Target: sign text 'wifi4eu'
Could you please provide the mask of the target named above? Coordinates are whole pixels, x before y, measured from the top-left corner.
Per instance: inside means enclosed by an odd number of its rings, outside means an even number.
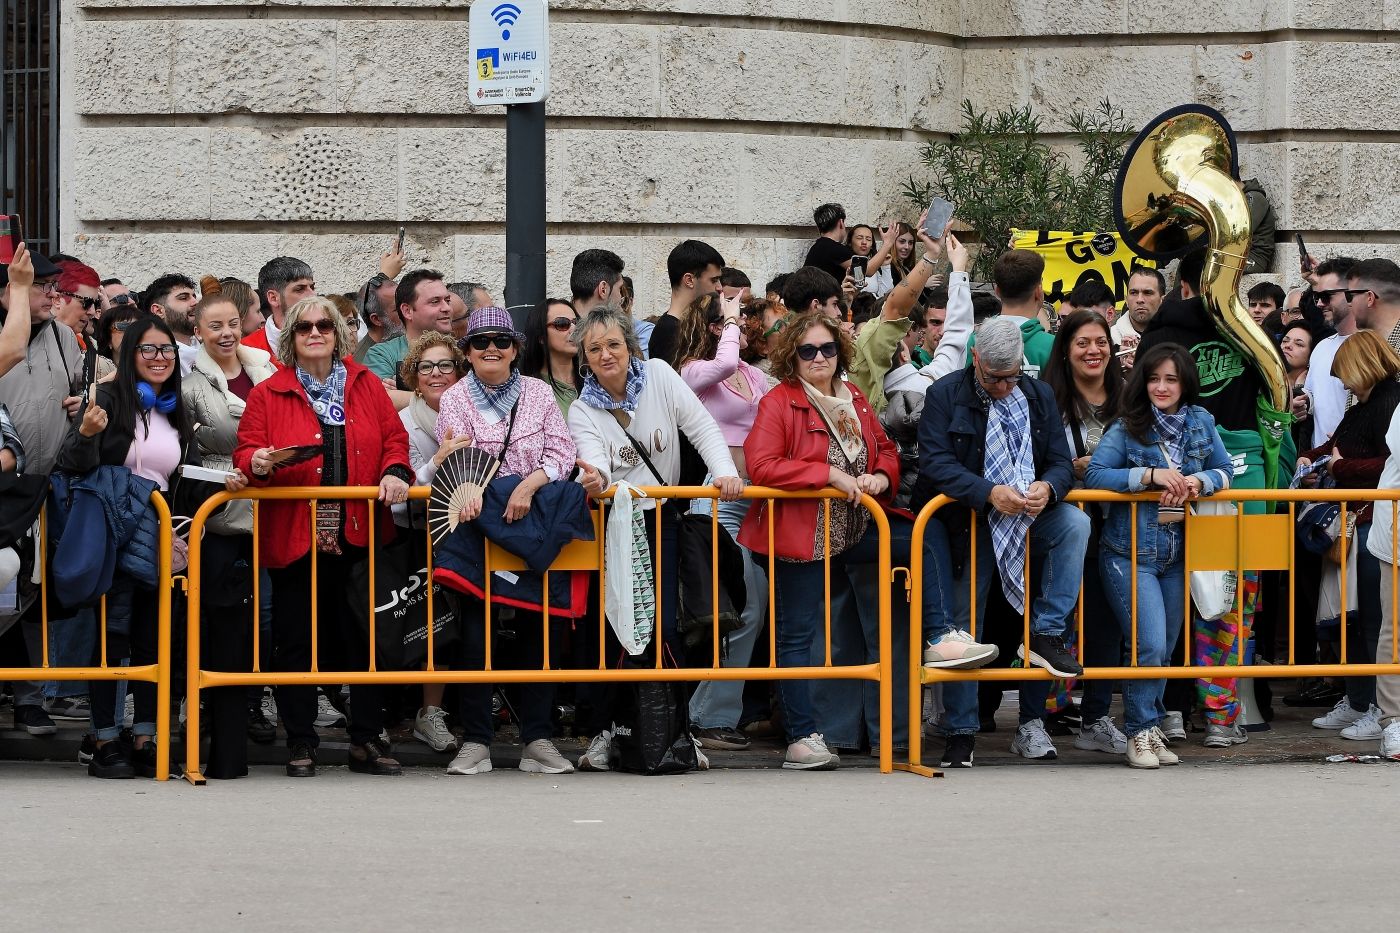
[[[475,0],[470,7],[469,25],[470,67],[469,93],[471,104],[480,106],[539,102],[547,98],[549,91],[548,7],[546,0]]]

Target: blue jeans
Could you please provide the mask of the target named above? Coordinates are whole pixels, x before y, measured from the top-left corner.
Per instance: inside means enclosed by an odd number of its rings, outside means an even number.
[[[84,667],[93,655],[97,634],[95,613],[99,610],[90,608],[80,610],[71,617],[60,619],[49,618],[49,656],[51,665],[55,667]],[[51,681],[45,684],[45,696],[50,699],[86,695],[87,683],[80,681]]]
[[[1123,659],[1122,637],[1111,611],[1103,583],[1098,559],[1086,558],[1084,565],[1082,595],[1084,623],[1083,661],[1086,667],[1105,667],[1118,665]],[[1080,714],[1085,725],[1094,722],[1109,714],[1116,681],[1100,680],[1083,680]],[[1023,724],[1044,717],[1048,698],[1055,681],[1046,679],[1021,682],[1019,686],[1019,722]],[[1086,552],[1091,555],[1099,551],[1098,537],[1093,535]],[[1067,631],[1077,630],[1078,620],[1077,615],[1070,619]]]
[[[721,663],[726,667],[745,667],[750,664],[753,647],[762,628],[768,606],[766,567],[753,560],[751,551],[740,546],[744,556],[746,599],[745,609],[741,615],[741,626],[727,636],[728,653]],[[699,684],[690,701],[690,718],[698,729],[723,728],[736,728],[740,719],[745,681],[706,681]],[[740,526],[751,505],[751,499],[718,503],[718,523],[737,541]],[[697,500],[693,511],[707,515],[712,500]]]
[[[1183,524],[1164,525],[1157,536],[1157,553],[1155,557],[1139,557],[1136,572],[1137,596],[1137,664],[1146,667],[1161,667],[1170,664],[1170,653],[1183,627],[1185,606],[1184,547]],[[1134,571],[1130,557],[1105,549],[1100,552],[1100,565],[1106,593],[1123,634],[1126,662],[1131,665],[1132,584]],[[1166,711],[1163,699],[1166,679],[1128,679],[1123,682],[1125,731],[1131,736],[1158,725]]]
[[[1073,505],[1057,504],[1040,515],[1029,529],[1030,556],[1039,559],[1039,593],[1031,604],[1031,627],[1034,634],[1063,636],[1070,626],[1078,597],[1091,527],[1090,518]],[[1000,578],[986,518],[979,516],[977,527],[977,555],[975,571],[968,559],[956,576],[952,573],[946,529],[940,521],[929,521],[925,541],[925,638],[934,639],[955,626],[966,630],[970,614],[971,587],[968,574],[975,573],[979,632],[992,581]],[[976,681],[945,682],[943,696],[945,708],[944,733],[974,735],[979,725]],[[954,615],[948,617],[946,589],[951,589]],[[945,606],[930,611],[931,599]],[[1039,705],[1043,716],[1044,696]]]
[[[871,682],[806,681],[782,680],[776,685],[789,743],[814,733],[826,734],[830,745],[858,748],[862,718],[872,745],[878,744],[878,684]],[[879,533],[873,521],[861,539],[846,551],[830,560],[833,665],[870,663],[878,660],[878,580],[863,575],[867,566],[878,562]],[[777,617],[775,637],[778,667],[821,666],[825,664],[824,606],[825,564],[820,560],[805,562],[775,561],[774,584]],[[907,671],[907,602],[898,588],[891,597],[893,663],[895,672]],[[892,564],[907,566],[911,524],[890,514]],[[894,676],[895,745],[907,740],[907,677]],[[766,568],[766,557],[756,557]]]

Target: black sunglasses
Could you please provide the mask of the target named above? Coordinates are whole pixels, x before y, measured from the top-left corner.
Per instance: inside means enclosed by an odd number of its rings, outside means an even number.
[[[557,331],[566,332],[572,329],[575,323],[575,319],[564,317],[558,317],[551,320],[547,326]]]
[[[1327,304],[1335,294],[1345,294],[1347,290],[1342,288],[1334,288],[1330,289],[1313,290],[1313,294],[1315,301],[1321,304]]]
[[[838,350],[838,345],[834,340],[820,345],[810,344],[799,345],[796,349],[797,355],[804,361],[813,361],[819,352],[825,359],[831,359],[837,356]]]
[[[135,323],[135,318],[116,322],[112,325],[112,329],[116,332],[125,332],[131,325]]]
[[[1351,301],[1355,299],[1356,296],[1374,292],[1370,289],[1344,289],[1343,293],[1347,301]]]
[[[101,303],[101,299],[97,298],[84,297],[75,293],[59,290],[57,293],[71,300],[77,301],[84,311],[91,311],[100,308]]]
[[[300,336],[308,336],[314,328],[321,335],[327,335],[335,331],[335,324],[330,318],[322,318],[314,322],[303,320],[298,321],[293,328],[294,333]]]
[[[492,346],[499,350],[505,350],[513,346],[514,341],[511,336],[503,334],[480,334],[468,338],[468,342],[471,348],[478,351],[483,351]]]

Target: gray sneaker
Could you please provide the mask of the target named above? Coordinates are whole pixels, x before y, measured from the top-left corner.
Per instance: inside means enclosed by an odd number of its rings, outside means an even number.
[[[1167,711],[1161,721],[1159,727],[1168,743],[1174,744],[1186,741],[1187,737],[1183,714],[1178,711]]]
[[[72,696],[52,699],[46,706],[48,715],[55,720],[88,722],[90,718],[89,699],[85,696]]]
[[[552,774],[574,773],[575,769],[558,751],[554,744],[549,739],[538,739],[527,744],[522,752],[519,767],[522,772]]]
[[[469,742],[464,744],[447,769],[447,773],[451,775],[474,775],[490,772],[492,768],[489,747],[483,744]]]
[[[611,730],[604,730],[592,739],[587,749],[578,761],[578,770],[604,772],[610,770],[610,763],[611,745],[613,734]]]
[[[1042,720],[1037,719],[1020,725],[1011,745],[1011,752],[1032,760],[1056,760],[1057,750],[1045,729]]]
[[[1230,726],[1207,724],[1203,744],[1206,748],[1225,748],[1244,743],[1248,741],[1248,734],[1241,724],[1237,723]]]
[[[420,709],[414,721],[413,736],[437,753],[456,752],[458,744],[456,737],[447,726],[445,718],[445,711],[440,708],[431,706]]]
[[[1127,737],[1118,730],[1111,717],[1105,716],[1082,727],[1073,744],[1078,749],[1121,755],[1127,752]]]

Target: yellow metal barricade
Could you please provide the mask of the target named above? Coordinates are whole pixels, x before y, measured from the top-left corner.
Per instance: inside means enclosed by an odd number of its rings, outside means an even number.
[[[861,499],[879,533],[879,578],[886,584],[879,587],[879,661],[864,664],[833,665],[831,659],[830,557],[825,557],[827,586],[824,664],[801,667],[777,667],[771,522],[767,560],[770,664],[762,668],[720,666],[718,612],[714,613],[713,666],[694,668],[662,667],[661,650],[656,650],[656,667],[624,668],[609,666],[602,650],[607,624],[601,611],[599,628],[600,656],[598,668],[550,668],[548,580],[544,583],[544,662],[541,670],[496,670],[491,668],[492,613],[489,584],[494,573],[523,568],[521,560],[494,545],[488,545],[485,557],[485,665],[482,671],[436,669],[432,624],[427,627],[427,669],[384,671],[375,670],[375,611],[369,611],[369,669],[352,671],[315,671],[317,633],[314,532],[312,536],[312,671],[272,672],[260,671],[258,643],[259,502],[270,500],[309,501],[314,522],[316,500],[374,500],[379,493],[376,487],[272,487],[213,495],[195,514],[189,531],[187,732],[198,736],[201,690],[213,687],[271,685],[406,684],[443,683],[593,683],[661,681],[850,679],[878,682],[881,736],[892,735],[892,677],[904,675],[892,668],[890,584],[891,580],[889,523],[881,507],[868,495]],[[246,672],[205,671],[200,661],[201,540],[207,519],[223,504],[236,499],[254,500],[252,624],[253,632],[251,659]],[[598,595],[601,610],[605,597],[604,499],[594,502],[596,541],[569,544],[548,571],[584,570],[600,572]],[[829,502],[846,498],[834,489],[794,492],[750,486],[742,495],[749,500],[818,499]],[[716,499],[717,489],[706,487],[641,487],[640,495],[648,498]],[[186,743],[185,778],[194,784],[203,784],[197,742]],[[712,508],[711,519],[716,538],[712,560],[712,605],[718,607],[718,513]],[[888,774],[893,768],[892,742],[883,741],[880,750],[880,769]],[[375,548],[369,547],[369,605],[374,606]],[[424,501],[432,496],[429,487],[413,487],[408,498]],[[653,630],[654,643],[662,643],[660,600]],[[375,509],[371,506],[368,530],[371,542],[376,540]],[[430,585],[427,598],[427,618],[434,618]],[[432,548],[428,531],[398,531],[429,536],[430,572]],[[651,518],[660,530],[661,512],[658,507]]]
[[[1297,513],[1305,502],[1341,502],[1342,566],[1346,567],[1348,550],[1355,545],[1347,536],[1347,505],[1373,501],[1376,509],[1387,508],[1400,519],[1400,490],[1229,490],[1198,501],[1240,503],[1235,515],[1190,515],[1186,517],[1184,564],[1185,596],[1184,658],[1181,666],[1145,667],[1137,663],[1137,585],[1134,571],[1131,589],[1132,616],[1128,646],[1129,665],[1086,668],[1078,679],[1193,679],[1278,678],[1400,675],[1400,644],[1393,636],[1389,659],[1363,664],[1347,662],[1347,573],[1341,573],[1340,661],[1334,664],[1296,664],[1295,612],[1293,602]],[[1234,613],[1242,609],[1244,572],[1278,570],[1288,573],[1288,660],[1286,664],[1244,665],[1245,638],[1236,639],[1235,663],[1217,666],[1192,663],[1193,617],[1190,595],[1191,571],[1234,571],[1237,580]],[[922,685],[941,682],[1054,679],[1050,673],[1034,666],[1016,669],[986,667],[970,670],[936,669],[922,667],[924,560],[923,548],[927,526],[938,510],[955,502],[940,495],[928,503],[917,516],[912,533],[910,580],[911,596],[909,700],[911,718],[909,760],[896,763],[894,768],[930,776],[939,773],[922,765]],[[1159,492],[1129,495],[1097,490],[1076,490],[1064,500],[1083,509],[1096,503],[1129,502],[1133,507],[1132,562],[1136,572],[1136,504],[1157,501]],[[1022,644],[1029,648],[1032,592],[1028,554]],[[976,637],[976,573],[968,572],[970,595],[966,629]],[[1250,501],[1286,504],[1286,511],[1246,515],[1241,505]],[[1079,663],[1084,657],[1084,609],[1082,595],[1075,614]],[[991,542],[979,542],[974,521],[968,559],[975,568],[976,549]],[[1400,553],[1400,520],[1392,525],[1392,554]],[[1400,574],[1392,575],[1392,596],[1400,596]],[[1097,554],[1087,554],[1085,560],[1097,560]]]
[[[171,628],[170,624],[172,529],[171,514],[163,496],[153,491],[151,499],[158,521],[158,573],[157,580],[158,632],[156,663],[136,666],[112,666],[107,663],[106,600],[105,595],[98,606],[98,639],[99,665],[91,667],[54,667],[49,664],[49,586],[47,510],[40,512],[40,545],[37,552],[40,586],[38,598],[41,619],[42,663],[40,667],[0,668],[0,681],[133,681],[155,683],[157,692],[156,726],[157,758],[156,780],[168,780],[171,742],[170,715],[171,683]]]

